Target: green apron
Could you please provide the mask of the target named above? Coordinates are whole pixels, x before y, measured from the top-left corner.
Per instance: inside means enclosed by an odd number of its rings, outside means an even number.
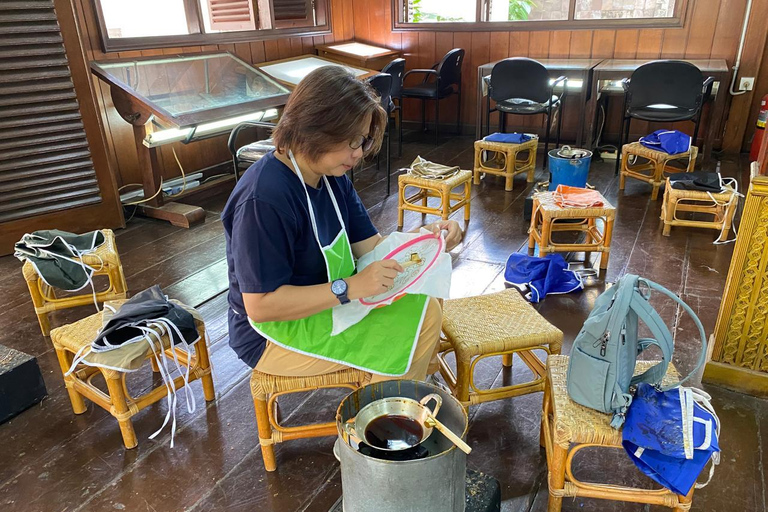
[[[331,308],[302,319],[258,323],[249,318],[250,325],[269,341],[289,350],[378,374],[390,376],[401,376],[409,370],[428,302],[428,296],[408,294],[389,305],[372,310],[364,319],[335,336],[331,335],[333,323]],[[331,244],[322,247],[312,205],[304,180],[291,151],[287,153],[305,190],[310,218],[315,237],[326,264],[328,281],[351,277],[355,272],[355,263],[343,220],[336,200],[327,177],[323,177],[325,187],[329,194],[342,229]]]

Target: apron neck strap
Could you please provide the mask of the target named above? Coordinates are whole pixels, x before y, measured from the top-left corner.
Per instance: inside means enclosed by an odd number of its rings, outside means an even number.
[[[294,170],[300,181],[304,189],[307,201],[310,218],[314,234],[319,246],[322,250],[323,247],[320,241],[318,231],[317,224],[307,186],[295,157],[291,150],[289,148],[288,155],[294,168]],[[326,176],[322,176],[325,187],[330,197],[342,230],[346,231],[345,223],[340,212],[340,209],[334,194],[331,188],[330,183]]]

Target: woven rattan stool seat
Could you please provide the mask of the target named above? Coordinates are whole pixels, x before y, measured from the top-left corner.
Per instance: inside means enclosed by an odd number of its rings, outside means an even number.
[[[21,271],[27,283],[43,335],[48,336],[50,331],[50,325],[48,313],[55,311],[88,304],[93,304],[94,299],[90,285],[73,295],[64,295],[57,298],[56,291],[42,280],[33,265],[26,260]],[[108,288],[97,293],[96,298],[97,302],[101,302],[126,298],[127,288],[123,271],[116,245],[113,231],[105,228],[102,232],[105,238],[105,242],[93,252],[82,256],[82,262],[95,270],[93,276],[107,276],[109,280]]]
[[[455,349],[468,356],[472,356],[495,352],[528,348],[539,345],[549,345],[554,352],[558,352],[563,335],[561,331],[546,320],[514,289],[508,289],[497,293],[472,297],[446,300],[443,306],[443,331],[450,339]]]
[[[353,390],[368,384],[371,380],[372,374],[356,369],[349,368],[332,373],[314,376],[298,377],[277,376],[253,370],[250,383],[254,403],[263,461],[267,471],[274,471],[276,467],[274,444],[294,439],[333,436],[337,434],[335,421],[288,427],[280,425],[277,410],[277,400],[280,395],[307,392],[324,388],[346,388]]]
[[[673,189],[667,177],[661,214],[661,218],[664,224],[663,231],[664,236],[670,236],[672,226],[679,226],[712,229],[720,231],[719,240],[723,241],[727,239],[738,204],[738,196],[732,191],[721,193],[710,193],[703,191]],[[711,215],[712,219],[706,220],[683,218],[678,217],[678,212],[688,212]]]
[[[84,397],[106,410],[118,420],[125,447],[131,449],[138,445],[131,418],[141,410],[165,398],[168,394],[166,384],[162,383],[139,396],[134,396],[129,393],[125,380],[126,372],[116,369],[108,364],[104,367],[78,365],[76,371],[66,375],[73,363],[74,355],[93,341],[102,325],[102,313],[96,313],[76,322],[51,330],[51,339],[57,356],[74,413],[81,414],[86,411]],[[206,401],[214,401],[215,395],[207,344],[204,323],[196,318],[195,322],[200,339],[194,345],[194,353],[189,353],[180,348],[166,348],[167,356],[177,359],[181,365],[189,367],[189,383],[201,378]],[[91,381],[95,374],[100,374],[106,383],[107,390],[106,394]],[[140,352],[136,361],[136,368],[153,356],[151,351],[146,356]],[[177,376],[172,384],[177,391],[185,385],[184,376]],[[171,342],[167,334],[161,337],[162,347],[171,347]],[[151,358],[153,370],[158,371],[155,361]],[[126,348],[134,349],[141,346],[135,343]],[[116,305],[121,301],[114,301],[110,303]]]
[[[622,439],[621,431],[610,427],[612,416],[583,406],[571,400],[567,391],[567,376],[569,357],[561,355],[552,355],[548,361],[548,381],[551,385],[554,410],[554,429],[555,437],[554,442],[566,448],[571,443],[588,443],[620,447]],[[670,364],[666,375],[663,381],[664,385],[673,383],[679,380],[679,375],[673,364]],[[658,361],[638,361],[635,374],[641,373],[658,363]]]
[[[461,208],[464,208],[464,219],[467,223],[470,218],[470,208],[472,172],[468,170],[460,170],[455,175],[445,179],[434,179],[419,177],[409,173],[402,174],[398,176],[399,193],[398,198],[398,227],[402,228],[404,221],[404,211],[408,210],[428,214],[440,216],[443,220],[447,220],[450,215]],[[428,206],[428,200],[432,197],[440,198],[440,205],[436,207]],[[415,187],[418,191],[410,196],[406,197],[406,187]],[[460,192],[454,194],[453,189],[464,186]],[[418,200],[422,204],[415,204]]]
[[[548,353],[560,353],[563,333],[548,322],[514,289],[507,289],[498,293],[444,301],[443,309],[443,330],[445,342],[441,344],[439,359],[441,373],[458,399],[465,405],[472,405],[494,400],[512,397],[543,390],[545,371],[544,364],[533,351]],[[514,353],[518,356],[533,373],[533,380],[524,383],[489,389],[478,389],[474,382],[474,369],[477,362],[486,357],[501,356],[503,366],[511,366]],[[452,369],[445,356],[454,351],[456,360],[456,374]]]
[[[612,237],[612,230],[617,210],[600,194],[603,206],[584,208],[568,208],[557,205],[555,198],[555,192],[542,192],[534,195],[533,209],[529,231],[529,252],[533,251],[538,243],[539,252],[542,257],[549,253],[558,252],[585,252],[587,262],[592,251],[601,253],[600,266],[601,270],[607,268]],[[567,231],[582,232],[586,235],[584,241],[579,243],[556,243],[552,241],[552,232]],[[561,222],[566,219],[580,219],[582,222]],[[601,220],[603,225],[601,230],[596,220]]]
[[[481,172],[505,177],[505,191],[511,191],[513,186],[513,178],[518,174],[527,173],[527,182],[534,182],[536,157],[539,139],[535,137],[530,140],[520,144],[495,142],[483,140],[474,141],[474,167],[473,172],[475,185],[479,184]],[[492,153],[492,158],[484,159],[484,155],[488,155],[488,153]]]
[[[671,155],[665,152],[647,148],[639,142],[633,142],[622,147],[621,165],[619,189],[624,191],[625,185],[625,179],[628,177],[649,183],[653,186],[652,195],[652,201],[657,199],[659,190],[664,181],[664,174],[672,172],[691,172],[694,168],[698,154],[697,146],[692,146],[688,152]],[[676,161],[685,165],[680,166],[672,165]],[[635,157],[634,162],[630,164],[631,157]],[[637,162],[638,157],[643,160]]]
[[[585,482],[574,477],[572,464],[578,451],[584,448],[595,448],[622,449],[622,432],[610,427],[612,416],[580,405],[571,400],[567,391],[568,356],[551,355],[547,363],[547,375],[542,416],[541,443],[546,449],[548,472],[549,501],[547,511],[560,512],[563,498],[584,497],[661,505],[672,508],[678,512],[689,510],[693,491],[687,496],[680,496],[665,488],[649,489],[628,487],[600,482]],[[671,363],[663,380],[664,385],[679,381],[679,374]],[[638,361],[635,370],[635,375],[644,372],[659,361]],[[604,474],[610,474],[612,468],[604,467]],[[579,460],[590,455],[580,455]]]

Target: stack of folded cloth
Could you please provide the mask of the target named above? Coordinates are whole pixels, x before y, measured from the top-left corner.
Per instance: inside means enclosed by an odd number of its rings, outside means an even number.
[[[597,191],[584,188],[575,187],[559,184],[553,195],[556,204],[562,208],[586,208],[601,207],[604,205],[602,195]]]
[[[419,178],[432,179],[439,179],[443,180],[451,177],[457,174],[460,170],[460,166],[448,166],[432,162],[417,156],[411,165],[407,170],[408,173]]]

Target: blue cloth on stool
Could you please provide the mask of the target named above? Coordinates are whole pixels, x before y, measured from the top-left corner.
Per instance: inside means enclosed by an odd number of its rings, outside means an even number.
[[[710,397],[697,389],[680,387],[662,393],[646,383],[639,383],[635,396],[627,412],[623,432],[623,445],[630,458],[641,471],[660,484],[680,495],[687,495],[710,459],[713,463],[712,472],[719,461],[719,421],[708,401]]]
[[[483,140],[491,142],[508,143],[520,144],[531,140],[533,138],[529,135],[524,133],[500,133],[496,132],[485,137]]]
[[[644,146],[650,149],[664,152],[671,155],[688,152],[692,144],[691,137],[684,133],[677,130],[657,130],[652,133],[640,139],[639,142]]]
[[[562,256],[556,253],[550,254],[543,258],[530,256],[519,253],[512,253],[508,259],[505,270],[505,281],[518,288],[526,288],[530,291],[524,296],[531,302],[536,303],[543,299],[548,294],[562,294],[583,289],[583,284],[578,274],[568,269],[568,265]]]

